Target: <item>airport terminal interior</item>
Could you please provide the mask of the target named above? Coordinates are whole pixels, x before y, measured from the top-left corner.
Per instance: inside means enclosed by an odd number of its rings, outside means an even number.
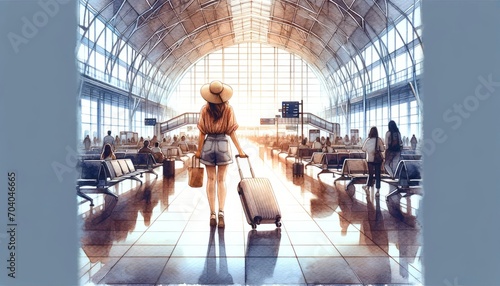
[[[420,0],[315,0],[79,0],[76,56],[80,73],[78,94],[79,122],[79,178],[76,183],[80,245],[79,264],[80,285],[326,285],[425,285],[422,252],[422,158],[419,144],[422,139],[422,102],[423,49]],[[227,196],[224,211],[224,227],[209,225],[210,209],[207,197],[207,172],[201,187],[193,187],[188,174],[199,148],[199,112],[207,102],[200,94],[201,86],[219,80],[234,90],[229,101],[239,127],[235,133],[247,158],[236,158],[237,148],[231,143],[232,163],[228,165],[226,180]],[[380,189],[365,187],[368,175],[366,155],[362,148],[371,128],[376,127],[384,143],[389,121],[395,121],[401,135],[402,149],[383,163]],[[267,180],[278,205],[279,216],[273,221],[247,221],[240,181],[255,176]],[[101,160],[103,144],[111,139],[116,160]],[[138,152],[145,142],[157,142],[160,155]]]

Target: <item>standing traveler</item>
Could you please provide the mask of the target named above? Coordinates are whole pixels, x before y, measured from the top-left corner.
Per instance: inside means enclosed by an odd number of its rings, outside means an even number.
[[[411,148],[412,150],[416,150],[417,144],[417,140],[414,134],[413,135],[410,142],[411,142]]]
[[[233,109],[227,101],[233,96],[233,91],[230,86],[219,81],[213,81],[209,84],[203,85],[200,91],[201,95],[208,103],[202,107],[200,112],[199,121],[197,126],[199,130],[198,148],[195,155],[206,166],[207,176],[207,185],[206,190],[210,208],[210,226],[217,226],[216,213],[216,196],[218,200],[218,225],[221,229],[225,226],[224,217],[224,209],[226,196],[227,192],[225,182],[228,164],[232,163],[232,156],[229,141],[230,137],[241,157],[246,157],[239,143],[236,133],[238,126]]]
[[[361,149],[366,152],[366,158],[368,166],[368,170],[369,174],[367,180],[366,185],[361,187],[366,191],[373,186],[375,178],[376,195],[379,196],[379,193],[381,181],[381,166],[382,162],[375,162],[375,154],[376,150],[380,151],[383,155],[384,149],[384,144],[382,140],[378,135],[378,131],[376,127],[372,127],[369,132],[368,137],[365,141]]]
[[[112,150],[115,150],[115,139],[112,135],[111,137],[111,130],[107,131],[107,135],[103,138],[102,143],[103,143],[102,147],[103,149],[105,145],[108,144],[112,147]]]
[[[83,141],[84,147],[86,151],[90,150],[91,145],[91,141],[89,135],[86,135],[86,136]]]
[[[403,142],[401,138],[401,135],[395,121],[391,120],[388,124],[388,130],[385,135],[385,144],[386,146],[384,168],[391,177],[394,177],[396,169],[400,159],[401,151],[403,148]]]

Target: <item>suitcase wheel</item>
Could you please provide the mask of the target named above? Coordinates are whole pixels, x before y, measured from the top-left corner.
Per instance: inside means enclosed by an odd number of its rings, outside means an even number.
[[[253,224],[251,224],[253,230],[255,230],[257,226],[254,222]]]
[[[261,223],[262,219],[262,217],[260,216],[256,216],[254,219],[254,224],[259,225]]]
[[[276,216],[275,224],[277,227],[281,227],[282,223],[281,225],[280,219],[281,221],[281,216],[277,215],[279,216]]]

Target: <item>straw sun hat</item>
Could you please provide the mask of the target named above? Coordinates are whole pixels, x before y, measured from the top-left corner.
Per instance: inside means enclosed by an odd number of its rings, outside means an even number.
[[[202,86],[200,92],[202,97],[207,101],[211,103],[218,104],[223,103],[227,101],[232,97],[233,93],[233,89],[228,85],[221,82],[221,81],[216,80]]]

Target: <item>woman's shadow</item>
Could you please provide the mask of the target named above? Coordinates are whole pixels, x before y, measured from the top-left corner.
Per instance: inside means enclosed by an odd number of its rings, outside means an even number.
[[[224,285],[233,284],[233,278],[228,271],[224,235],[224,229],[221,228],[211,227],[210,233],[205,264],[204,269],[202,274],[199,278],[198,283],[204,285],[211,284],[215,284]],[[218,229],[218,241],[219,255],[216,254],[215,235],[216,229]],[[217,256],[219,259],[219,271],[217,271]]]

